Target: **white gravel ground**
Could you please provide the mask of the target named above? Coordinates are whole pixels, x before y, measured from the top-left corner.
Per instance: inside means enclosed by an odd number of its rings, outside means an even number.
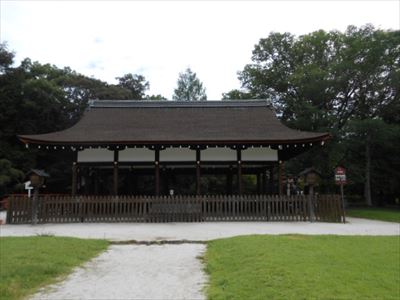
[[[61,283],[47,287],[41,290],[30,299],[35,300],[49,299],[53,300],[78,299],[185,299],[205,299],[203,291],[207,279],[202,269],[201,263],[197,257],[203,254],[206,246],[202,244],[182,244],[180,245],[154,245],[150,246],[126,245],[113,245],[105,252],[82,267],[78,268]]]
[[[104,253],[82,267],[77,269],[61,283],[42,290],[33,296],[33,300],[46,299],[56,300],[67,299],[200,299],[204,299],[203,289],[207,279],[200,262],[197,257],[205,251],[205,244],[182,244],[176,245],[166,244],[164,245],[113,245]],[[100,238],[115,241],[123,241],[192,240],[203,241],[233,236],[255,234],[313,234],[360,235],[400,235],[400,223],[395,223],[353,218],[347,218],[348,224],[332,223],[286,222],[218,222],[196,223],[96,223],[27,225],[0,225],[0,237],[7,236],[30,236],[46,234],[86,238]]]
[[[85,223],[63,224],[23,225],[0,225],[0,236],[32,236],[45,234],[49,234],[57,236],[67,236],[85,238],[97,238],[115,241],[133,240],[142,241],[169,240],[190,240],[203,241],[240,235],[259,234],[325,234],[348,235],[400,235],[400,224],[398,223],[377,221],[354,218],[347,218],[348,223],[321,223],[299,222],[216,222],[194,223]]]

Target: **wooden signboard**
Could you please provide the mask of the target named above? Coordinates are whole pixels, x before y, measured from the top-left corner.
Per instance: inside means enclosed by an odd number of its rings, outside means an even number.
[[[346,171],[343,167],[337,167],[335,170],[335,183],[339,185],[342,185],[347,184]]]

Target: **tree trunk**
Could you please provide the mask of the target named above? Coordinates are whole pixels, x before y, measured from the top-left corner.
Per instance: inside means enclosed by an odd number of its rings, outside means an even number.
[[[366,163],[365,168],[365,178],[364,191],[364,195],[366,203],[368,206],[372,206],[371,191],[370,175],[371,161],[370,137],[371,136],[367,135],[365,153],[365,157],[366,161],[364,162]]]

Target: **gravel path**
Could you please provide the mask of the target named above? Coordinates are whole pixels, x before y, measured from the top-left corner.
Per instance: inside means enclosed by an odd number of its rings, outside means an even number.
[[[105,252],[82,267],[78,268],[61,283],[47,287],[41,290],[30,299],[35,300],[49,299],[53,300],[78,299],[179,299],[205,299],[203,289],[207,279],[202,269],[202,265],[198,258],[205,252],[205,244],[181,244],[179,245],[153,245],[149,246],[137,245],[113,245]]]
[[[49,234],[57,236],[67,236],[85,238],[98,238],[119,241],[133,240],[142,241],[171,240],[190,240],[203,241],[240,235],[259,234],[325,234],[348,235],[400,235],[400,224],[398,223],[377,221],[354,218],[347,218],[348,223],[344,224],[340,223],[321,223],[299,222],[216,222],[194,223],[85,223],[63,224],[23,225],[0,225],[0,236],[32,236],[44,234]]]

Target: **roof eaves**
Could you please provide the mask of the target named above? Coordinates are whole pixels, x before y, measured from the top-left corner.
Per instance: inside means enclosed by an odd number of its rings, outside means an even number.
[[[240,144],[260,144],[269,145],[292,144],[313,143],[331,140],[331,135],[328,133],[322,133],[319,135],[314,137],[295,139],[265,140],[261,139],[257,140],[217,140],[213,139],[201,140],[140,140],[133,141],[117,140],[96,140],[81,142],[83,141],[64,140],[50,141],[42,138],[20,135],[17,136],[19,140],[25,144],[37,144],[60,145],[134,145],[157,144],[161,145],[166,144],[185,144],[189,145],[208,144],[212,145],[217,144],[235,145]]]

